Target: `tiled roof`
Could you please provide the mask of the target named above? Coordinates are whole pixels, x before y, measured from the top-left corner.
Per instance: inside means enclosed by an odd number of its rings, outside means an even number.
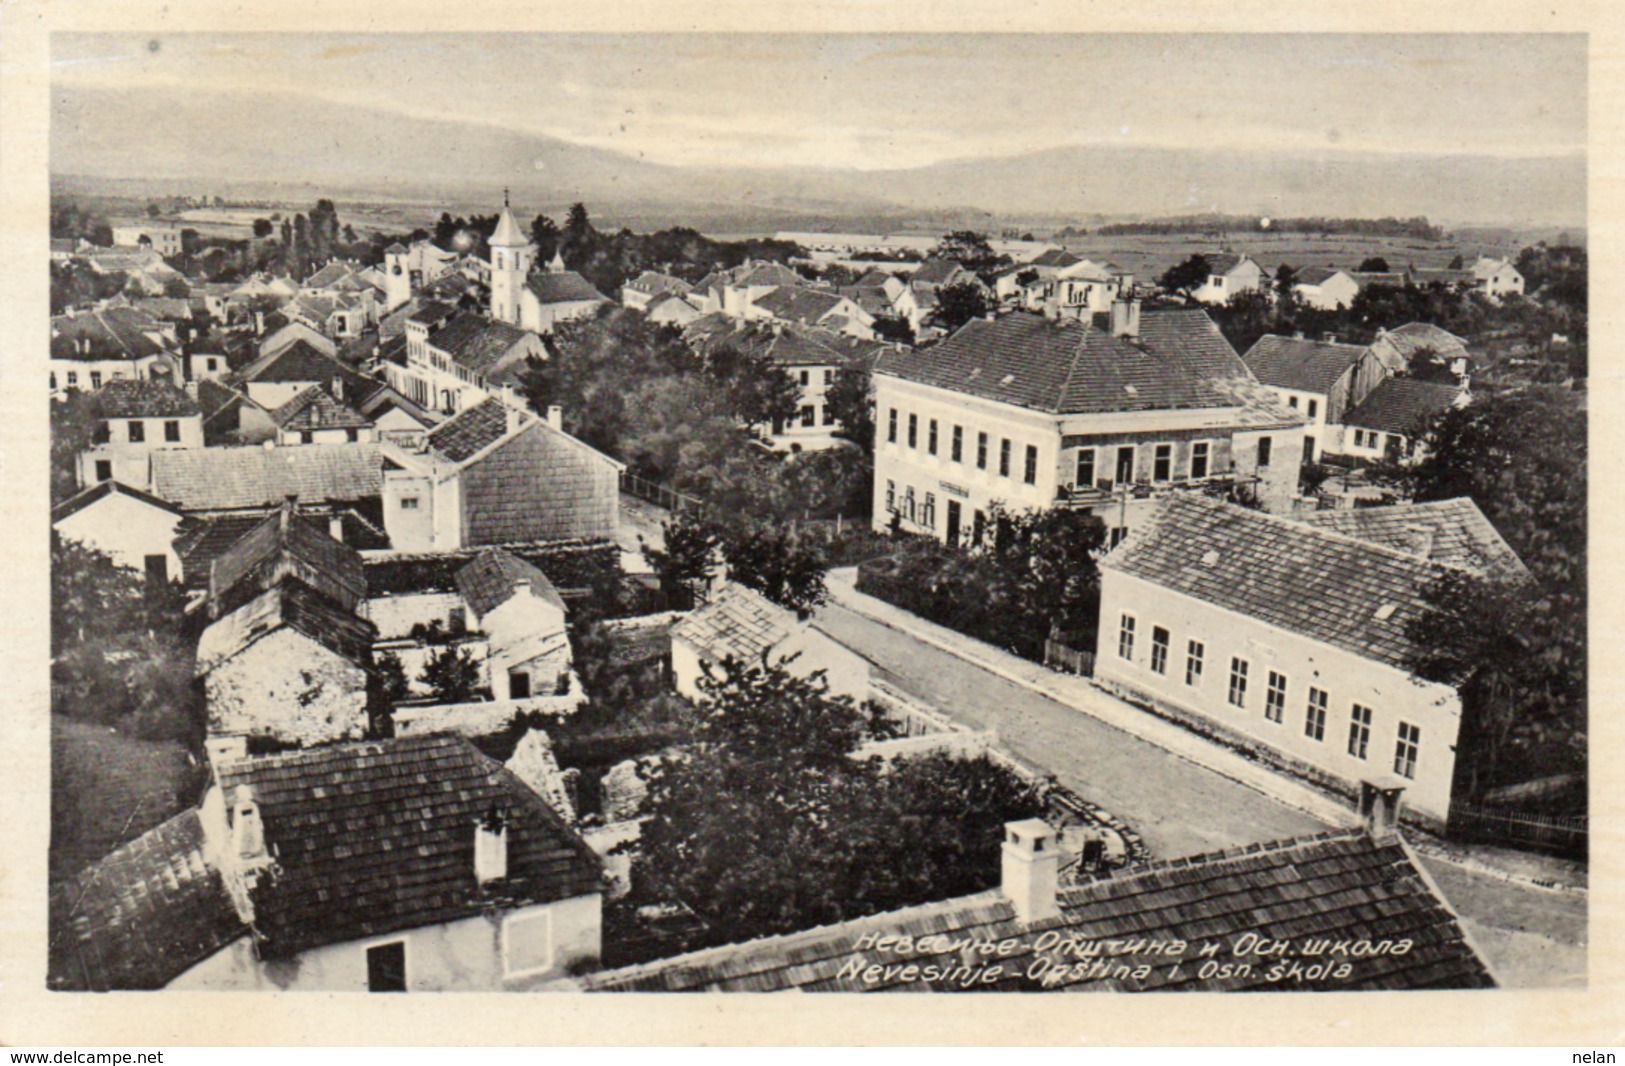
[[[272,419],[281,429],[291,432],[370,427],[371,421],[352,408],[335,400],[325,386],[313,385],[273,412]]]
[[[1200,377],[1212,380],[1251,381],[1253,377],[1243,360],[1206,312],[1200,309],[1149,309],[1141,313],[1137,340],[1139,345],[1192,370]]]
[[[463,599],[478,617],[482,618],[513,597],[521,583],[528,584],[531,595],[563,610],[567,609],[562,598],[542,571],[530,563],[500,548],[488,548],[456,572],[455,581]]]
[[[381,462],[377,445],[370,442],[274,448],[253,447],[156,450],[150,457],[154,493],[189,511],[237,510],[275,506],[292,494],[305,504],[360,501],[380,496],[382,485]]]
[[[183,390],[166,381],[122,379],[111,380],[95,393],[95,404],[100,418],[181,418],[201,415],[201,410],[196,401]]]
[[[461,412],[428,433],[427,442],[438,453],[451,462],[461,462],[501,439],[508,431],[509,410],[503,402],[493,397]]]
[[[963,272],[964,268],[957,261],[941,259],[932,259],[924,262],[909,279],[910,285],[944,285]]]
[[[351,277],[354,272],[354,267],[348,264],[337,262],[330,262],[308,278],[303,283],[303,287],[314,289],[326,288]]]
[[[160,332],[161,323],[135,308],[117,307],[108,309],[53,317],[50,350],[52,359],[79,360],[83,361],[140,359],[161,353],[166,348],[148,335]],[[80,350],[87,344],[89,351]]]
[[[837,290],[840,295],[849,299],[871,315],[880,316],[892,314],[893,304],[882,288],[875,286],[846,286]]]
[[[743,269],[735,285],[742,288],[773,287],[800,287],[808,284],[807,280],[795,271],[779,263],[758,263]]]
[[[450,305],[435,301],[427,301],[410,314],[410,321],[433,326],[456,314],[456,308]]]
[[[1323,266],[1307,266],[1296,271],[1294,278],[1296,284],[1319,285],[1340,273],[1345,273],[1338,268]]]
[[[1464,340],[1452,333],[1432,324],[1413,322],[1379,334],[1379,339],[1386,338],[1399,353],[1407,358],[1413,353],[1421,349],[1429,349],[1443,360],[1468,354]]]
[[[654,271],[645,270],[636,278],[626,282],[625,287],[634,291],[651,295],[666,293],[685,294],[691,290],[691,286],[680,278]]]
[[[1169,320],[1163,325],[1149,323],[1158,313],[1142,313],[1140,345],[1070,319],[1053,322],[1039,315],[1015,314],[993,321],[973,320],[935,347],[886,354],[875,367],[877,372],[944,389],[1056,414],[1235,406],[1236,401],[1213,383],[1212,364],[1224,361],[1205,330],[1191,329],[1196,319]]]
[[[1458,386],[1430,383],[1407,378],[1391,377],[1382,382],[1358,405],[1344,416],[1345,425],[1379,430],[1405,436],[1415,436],[1427,422],[1453,406],[1462,393]]]
[[[459,736],[431,734],[229,762],[220,768],[221,787],[229,798],[242,785],[251,786],[261,814],[267,846],[279,857],[277,874],[262,878],[251,894],[262,955],[282,959],[310,948],[599,892],[602,868],[596,856],[532,789]],[[508,877],[481,887],[474,876],[475,823],[495,810],[507,827]]]
[[[184,582],[188,588],[204,589],[208,587],[214,561],[265,520],[266,513],[236,514],[206,518],[188,517],[173,545],[181,562]],[[351,507],[322,516],[305,516],[301,522],[327,523],[336,517],[341,525],[342,543],[358,551],[387,551],[391,545],[386,533]]]
[[[199,298],[148,297],[133,302],[133,306],[156,318],[167,321],[191,321],[197,311],[205,309],[204,301]]]
[[[1248,258],[1246,255],[1231,253],[1210,253],[1203,256],[1207,263],[1211,275],[1226,276]]]
[[[532,275],[526,283],[542,305],[557,303],[588,301],[608,302],[606,298],[594,286],[578,273],[566,270]]]
[[[357,409],[364,415],[375,421],[390,409],[397,409],[407,414],[422,426],[428,428],[439,424],[439,417],[422,407],[387,384],[380,383],[380,387],[375,390],[357,405]]]
[[[341,380],[347,390],[372,389],[371,380],[359,374],[338,360],[301,339],[261,356],[240,371],[236,377],[242,383],[298,383],[305,382],[327,384],[336,378]]]
[[[250,587],[255,594],[271,588],[286,577],[295,577],[352,612],[366,593],[366,582],[359,553],[331,536],[325,525],[294,515],[286,506],[260,522],[214,560],[211,571],[211,599],[218,603],[244,598],[241,592]]]
[[[263,639],[285,627],[302,635],[356,666],[365,668],[371,665],[371,650],[378,633],[371,622],[350,612],[294,578],[284,578],[277,585],[242,603],[210,624],[199,638],[196,656],[197,673],[202,677]]]
[[[247,932],[221,877],[205,858],[205,833],[197,810],[184,812],[116,850],[69,880],[53,887],[50,902],[49,986],[54,989],[94,991],[159,989]]]
[[[51,521],[53,525],[65,519],[110,495],[124,495],[178,516],[183,512],[171,503],[137,488],[110,479],[98,483],[57,504],[51,511]]]
[[[1456,499],[1375,507],[1316,511],[1302,517],[1307,524],[1382,545],[1401,552],[1416,553],[1419,547],[1416,531],[1423,531],[1427,548],[1425,557],[1436,563],[1485,573],[1496,578],[1523,578],[1528,574],[1524,564],[1469,497]]]
[[[1422,593],[1438,568],[1412,555],[1294,521],[1263,514],[1196,494],[1180,493],[1161,501],[1149,522],[1101,560],[1101,566],[1405,671],[1415,651],[1406,628],[1427,611]]]
[[[1338,382],[1369,349],[1365,347],[1265,334],[1246,353],[1244,361],[1260,383],[1269,386],[1325,395],[1329,394]]]
[[[464,464],[459,472],[465,545],[503,545],[547,541],[606,538],[615,536],[619,495],[618,464],[600,452],[537,419],[503,438],[496,446]]]
[[[999,991],[1170,991],[1463,989],[1494,987],[1495,981],[1453,914],[1397,837],[1375,842],[1362,831],[1345,831],[1157,863],[1058,892],[1058,917],[1031,923],[1018,921],[1010,904],[997,891],[875,915],[828,927],[703,951],[585,977],[579,982],[590,991],[909,991],[958,990],[953,973],[998,965],[1000,978],[975,988]],[[1314,978],[1271,982],[1271,970],[1326,962],[1328,955],[1304,953],[1303,944],[1321,941],[1412,942],[1409,951],[1348,957],[1352,971],[1341,979],[1325,968]],[[1218,943],[1225,961],[1249,964],[1207,972],[1193,962],[1200,945]],[[1241,943],[1248,934],[1293,944],[1286,955],[1248,954]],[[864,945],[868,935],[909,938],[913,951]],[[973,955],[965,946],[1013,942],[1015,950]],[[1174,960],[1156,950],[1178,940],[1192,953]],[[1110,941],[1153,945],[1152,949],[1113,954]],[[857,975],[879,966],[879,981],[867,982]],[[1141,963],[1151,970],[1148,977],[1125,976]],[[1076,951],[1097,944],[1099,955]],[[941,979],[922,976],[930,966]]]
[[[720,315],[709,315],[690,323],[685,333],[693,347],[703,355],[728,346],[739,352],[762,357],[781,367],[814,366],[838,366],[848,361],[852,354],[836,335],[792,325],[776,326],[758,323],[745,325]]]
[[[780,287],[754,300],[754,306],[784,320],[806,324],[816,323],[830,313],[841,303],[843,298],[836,293],[806,288]]]
[[[409,250],[397,241],[392,243],[384,250],[384,254],[389,255],[406,255]]]
[[[499,368],[515,349],[533,334],[509,324],[490,320],[479,314],[465,313],[458,315],[430,336],[428,342],[431,347],[443,352],[456,363],[474,372],[484,374]]]
[[[1382,272],[1367,272],[1349,271],[1349,275],[1362,288],[1373,285],[1387,286],[1401,288],[1407,284],[1408,278],[1407,273],[1394,271]]]
[[[1018,264],[1019,268],[1043,267],[1064,268],[1078,263],[1081,259],[1064,249],[1047,249],[1032,259],[1022,264]]]
[[[871,268],[854,281],[851,287],[858,288],[869,288],[878,289],[885,288],[892,278],[891,273],[875,268]]]
[[[715,663],[731,658],[745,665],[758,665],[765,654],[789,636],[798,624],[795,613],[774,603],[756,591],[737,584],[730,584],[720,595],[692,612],[671,628],[671,639],[681,640],[692,646],[704,660]]]
[[[1473,269],[1423,268],[1413,268],[1408,272],[1411,279],[1417,286],[1424,286],[1434,283],[1449,285],[1476,285],[1479,279]]]

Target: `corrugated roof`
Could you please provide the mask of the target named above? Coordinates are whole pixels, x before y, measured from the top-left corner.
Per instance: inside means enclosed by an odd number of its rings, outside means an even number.
[[[275,448],[252,447],[155,450],[150,457],[154,493],[188,511],[221,511],[276,506],[292,494],[305,504],[360,501],[381,496],[382,481],[379,447],[370,442]]]
[[[1116,571],[1390,666],[1408,671],[1416,649],[1407,634],[1407,626],[1427,611],[1422,592],[1438,573],[1438,567],[1414,556],[1309,525],[1252,511],[1197,494],[1179,493],[1160,501],[1148,523],[1101,560],[1101,568]]]
[[[241,786],[251,786],[262,816],[266,844],[278,857],[277,876],[262,878],[251,894],[263,956],[283,959],[310,948],[599,892],[602,866],[592,851],[531,788],[461,737],[441,734],[345,745],[229,763],[220,768],[221,787],[229,797]],[[507,829],[508,877],[481,887],[474,874],[475,824],[495,811]]]
[[[1384,990],[1494,987],[1495,981],[1452,913],[1396,837],[1376,842],[1361,831],[1345,831],[1162,862],[1058,892],[1059,917],[1029,924],[1017,920],[1011,904],[996,891],[903,909],[822,928],[703,951],[584,977],[580,983],[590,991],[957,991],[966,970],[998,968],[998,977],[975,988],[999,991],[1103,991]],[[1314,977],[1283,982],[1269,980],[1275,965],[1307,967],[1328,961],[1324,952],[1306,953],[1307,943],[1323,941],[1411,942],[1410,951],[1353,957],[1346,978],[1323,966]],[[1205,972],[1193,955],[1209,942],[1220,944],[1224,961],[1248,964]],[[1247,934],[1292,944],[1286,955],[1250,954],[1241,945]],[[1158,950],[1179,940],[1193,953],[1173,959]],[[1014,950],[979,953],[981,944],[996,948],[1008,940]],[[907,937],[913,950],[904,951],[896,942],[882,937]],[[1109,942],[1148,945],[1112,950]],[[1130,975],[1143,963],[1150,976]]]
[[[1266,334],[1256,342],[1244,357],[1246,365],[1261,384],[1299,391],[1328,395],[1343,376],[1370,350],[1366,347]]]
[[[461,596],[476,615],[483,618],[515,595],[521,584],[528,585],[530,595],[547,602],[562,610],[567,610],[565,603],[545,574],[532,564],[500,548],[487,548],[456,572],[455,581]]]
[[[166,381],[125,379],[119,378],[108,382],[95,392],[95,404],[100,418],[178,418],[198,416],[202,413],[196,401],[183,390]]]
[[[671,639],[681,640],[693,647],[703,660],[717,664],[730,657],[744,665],[759,665],[763,655],[790,635],[798,625],[795,613],[774,603],[756,591],[737,584],[731,584],[710,602],[695,610],[671,628]]]
[[[1405,436],[1416,436],[1434,418],[1455,405],[1463,390],[1456,386],[1430,383],[1406,378],[1393,377],[1383,381],[1356,407],[1344,416],[1345,425],[1379,430]]]
[[[1448,500],[1312,512],[1301,519],[1308,524],[1412,554],[1425,544],[1424,557],[1437,563],[1480,572],[1495,578],[1521,578],[1529,576],[1524,564],[1469,497]],[[1420,542],[1416,530],[1423,534]]]
[[[876,372],[944,389],[1057,414],[1237,406],[1237,399],[1216,385],[1215,367],[1233,367],[1223,376],[1247,375],[1217,331],[1201,325],[1206,314],[1197,312],[1142,312],[1139,344],[1070,319],[1051,321],[1039,315],[1015,314],[993,321],[973,320],[936,347],[888,353],[877,363]]]
[[[121,847],[67,881],[53,886],[50,897],[49,988],[90,991],[159,989],[247,932],[219,873],[205,857],[205,833],[197,810],[184,812]]]

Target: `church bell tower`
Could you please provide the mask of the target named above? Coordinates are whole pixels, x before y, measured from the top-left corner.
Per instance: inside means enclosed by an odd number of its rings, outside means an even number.
[[[521,325],[520,299],[535,256],[535,250],[513,216],[510,206],[508,192],[505,188],[503,207],[495,231],[490,239],[491,265],[491,314],[494,319],[515,325]]]

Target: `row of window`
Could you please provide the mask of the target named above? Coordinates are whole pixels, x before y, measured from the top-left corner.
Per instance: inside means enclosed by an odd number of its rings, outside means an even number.
[[[93,390],[100,389],[104,380],[104,374],[98,370],[88,371],[89,387]],[[79,386],[79,375],[77,371],[65,371],[65,388],[74,389]],[[49,375],[50,390],[54,392],[58,390],[58,378],[56,372],[52,371]],[[122,373],[115,370],[108,375],[108,380],[118,380],[125,377]]]
[[[1354,446],[1375,449],[1381,448],[1383,434],[1377,431],[1355,428],[1353,438]],[[1403,440],[1401,436],[1389,433],[1388,440],[1389,448],[1396,448],[1400,446]]]
[[[130,420],[126,423],[128,443],[144,443],[146,426],[144,420]],[[176,443],[181,441],[180,421],[167,419],[163,424],[163,438],[165,442]],[[111,422],[103,421],[97,424],[93,442],[97,444],[111,443]]]
[[[1306,413],[1308,418],[1313,419],[1318,418],[1318,399],[1312,398],[1306,398]],[[1299,406],[1299,397],[1294,395],[1288,397],[1287,403],[1290,408],[1297,409]]]
[[[964,426],[951,425],[949,439],[949,460],[956,463],[964,463],[966,437]],[[997,476],[1007,478],[1011,476],[1014,443],[1008,438],[1001,438],[999,442]],[[1038,448],[1030,444],[1025,446],[1022,482],[1031,485],[1036,484],[1038,469]],[[976,435],[975,467],[979,470],[989,469],[991,439],[988,433],[979,431]],[[939,421],[933,418],[927,421],[926,450],[929,455],[939,455]],[[919,448],[919,415],[910,412],[907,416],[907,446],[912,449]],[[898,443],[900,414],[896,407],[888,410],[887,443]]]
[[[807,369],[802,369],[799,373],[799,384],[804,388],[809,387],[811,383],[811,371]],[[834,370],[826,368],[822,373],[822,379],[823,385],[826,389],[833,385]]]
[[[1420,741],[1420,727],[1403,721],[1398,723],[1393,772],[1408,779],[1415,777]],[[1310,685],[1305,701],[1304,735],[1314,741],[1324,743],[1331,697],[1326,690]],[[1373,709],[1353,702],[1350,712],[1346,754],[1360,760],[1367,760],[1373,717]],[[1268,670],[1265,688],[1264,715],[1268,722],[1284,724],[1288,697],[1288,678],[1278,671]],[[1249,661],[1234,655],[1230,661],[1227,695],[1229,705],[1243,709],[1247,708],[1251,668]],[[1149,667],[1154,674],[1168,675],[1171,638],[1169,630],[1161,626],[1152,626],[1150,639]],[[1192,639],[1187,642],[1184,670],[1185,685],[1200,688],[1205,666],[1206,648],[1203,642]],[[1137,618],[1124,612],[1119,619],[1118,656],[1126,661],[1133,661],[1137,636]]]

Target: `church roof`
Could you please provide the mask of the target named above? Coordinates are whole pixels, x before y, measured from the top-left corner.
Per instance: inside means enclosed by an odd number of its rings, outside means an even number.
[[[530,242],[521,229],[508,206],[504,204],[495,230],[489,242],[492,246],[524,246]]]

